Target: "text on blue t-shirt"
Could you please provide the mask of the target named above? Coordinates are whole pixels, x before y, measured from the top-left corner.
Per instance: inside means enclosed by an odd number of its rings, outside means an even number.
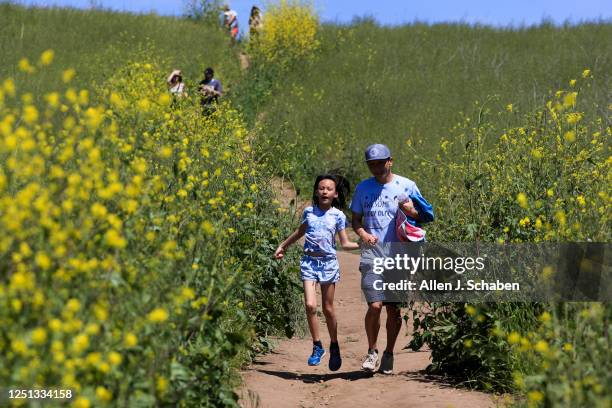
[[[373,177],[365,180],[358,184],[352,199],[350,206],[351,211],[363,215],[363,228],[369,233],[377,237],[379,243],[388,242],[399,242],[395,228],[395,218],[398,208],[398,198],[401,196],[408,196],[412,194],[420,194],[419,190],[415,182],[407,178],[397,175],[393,175],[392,181],[386,184],[381,184]]]

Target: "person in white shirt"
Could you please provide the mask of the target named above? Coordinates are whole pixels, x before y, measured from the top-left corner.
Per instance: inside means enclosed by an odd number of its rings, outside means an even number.
[[[167,80],[169,91],[172,95],[180,97],[186,96],[185,87],[182,81],[182,74],[180,70],[174,70],[169,76]]]
[[[237,15],[236,11],[229,8],[226,4],[224,7],[224,24],[230,33],[231,39],[236,40],[239,32]]]

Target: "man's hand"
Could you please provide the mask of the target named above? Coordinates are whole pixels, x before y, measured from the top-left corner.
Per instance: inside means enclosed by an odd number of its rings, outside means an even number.
[[[414,206],[413,202],[409,199],[401,204],[400,207],[404,212],[407,215],[411,217],[416,219],[418,217],[418,213]]]
[[[215,95],[216,92],[212,86],[204,85],[201,89],[204,94],[207,95]]]
[[[378,240],[379,239],[375,236],[366,232],[363,232],[360,236],[360,237],[362,241],[365,245],[372,246],[376,244]]]

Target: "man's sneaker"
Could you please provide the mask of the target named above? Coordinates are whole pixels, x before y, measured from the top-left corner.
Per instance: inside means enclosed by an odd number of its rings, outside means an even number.
[[[380,372],[387,375],[392,374],[393,372],[394,355],[385,351],[381,359],[381,363],[379,369]]]
[[[378,355],[376,351],[374,350],[369,350],[367,355],[362,365],[362,367],[364,370],[372,372],[376,370],[376,366],[378,361]]]
[[[331,343],[330,346],[330,356],[328,365],[330,370],[332,371],[336,371],[341,368],[342,362],[342,361],[340,353],[340,349],[338,343]]]
[[[317,345],[313,345],[313,349],[312,354],[309,358],[308,361],[308,365],[311,366],[316,366],[320,364],[321,359],[325,354],[325,350]]]

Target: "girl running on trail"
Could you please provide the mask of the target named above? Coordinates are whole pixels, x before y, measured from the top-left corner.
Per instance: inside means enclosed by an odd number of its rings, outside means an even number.
[[[304,209],[301,225],[283,242],[279,245],[274,254],[277,259],[283,258],[285,250],[292,244],[305,235],[304,252],[300,262],[301,278],[303,282],[305,307],[309,327],[313,341],[313,349],[312,354],[308,359],[308,365],[315,366],[320,364],[321,358],[326,354],[320,339],[317,316],[316,283],[320,284],[322,294],[323,312],[325,316],[331,342],[330,349],[329,369],[334,372],[340,368],[342,362],[337,337],[337,322],[333,305],[336,283],[340,279],[339,266],[336,256],[336,233],[344,250],[359,249],[359,245],[349,240],[346,231],[347,222],[346,217],[340,209],[345,206],[345,191],[340,178],[332,175],[322,175],[317,177],[315,182],[312,201],[313,205]]]

